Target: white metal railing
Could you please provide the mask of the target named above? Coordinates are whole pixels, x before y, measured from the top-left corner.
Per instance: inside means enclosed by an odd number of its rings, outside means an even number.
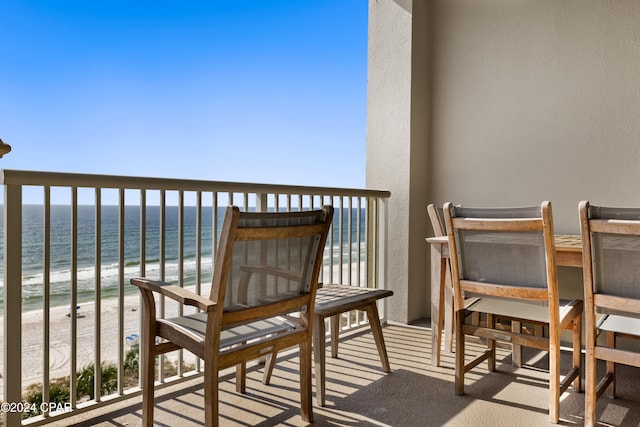
[[[245,210],[300,210],[332,203],[336,213],[325,251],[322,282],[384,288],[386,284],[386,204],[390,193],[385,191],[116,176],[1,170],[0,177],[4,192],[3,221],[3,297],[2,390],[0,394],[5,425],[40,425],[101,405],[107,405],[139,392],[138,381],[128,386],[126,372],[139,327],[138,295],[128,281],[131,276],[149,276],[191,287],[197,292],[207,295],[223,206],[234,204]],[[172,361],[161,360],[158,374],[160,383],[173,383],[200,371],[199,361],[179,352]],[[96,373],[104,362],[114,363],[115,383],[103,384],[102,375],[94,375],[89,397],[78,397],[86,378],[86,368],[92,364]],[[68,402],[46,405],[25,401],[29,386],[39,388],[44,402],[57,401],[60,387],[57,378],[68,377]],[[357,326],[367,320],[355,312],[344,318],[344,327]],[[160,301],[159,311],[162,315],[180,309]],[[23,411],[41,410],[42,414],[21,420]],[[165,375],[166,365],[175,365],[175,372]]]

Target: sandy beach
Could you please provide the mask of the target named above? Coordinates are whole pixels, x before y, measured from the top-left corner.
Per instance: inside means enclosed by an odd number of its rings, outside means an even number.
[[[25,312],[22,317],[22,344],[23,348],[22,371],[22,379],[23,387],[36,383],[41,383],[43,376],[43,345],[44,335],[43,310]],[[67,316],[70,307],[55,307],[50,310],[50,364],[50,379],[52,379],[70,375],[71,347],[71,318]],[[86,365],[95,361],[95,349],[96,323],[95,319],[96,307],[95,302],[81,303],[77,313],[77,354],[76,369],[79,370]],[[101,301],[100,311],[101,315],[100,344],[101,360],[116,362],[119,342],[118,329],[118,299],[110,298]],[[140,333],[140,308],[138,294],[124,297],[124,337]],[[4,347],[0,345],[0,372],[4,372]],[[167,315],[169,316],[176,312],[177,306],[167,305]],[[4,396],[4,383],[0,380],[0,396]],[[0,331],[4,326],[4,319],[0,317]],[[129,348],[124,341],[125,351]]]
[[[43,310],[26,311],[22,316],[22,379],[23,389],[32,384],[42,383],[43,377],[44,333]],[[71,375],[71,318],[67,316],[70,307],[51,307],[49,331],[50,335],[49,355],[50,379],[60,378]],[[95,322],[96,305],[94,301],[80,303],[77,312],[77,350],[76,371],[95,361],[96,321]],[[100,357],[102,362],[118,362],[118,346],[120,338],[118,331],[118,298],[101,299],[100,312]],[[125,353],[129,348],[125,339],[132,334],[140,334],[140,296],[136,293],[124,297],[124,331],[123,342]],[[167,299],[165,305],[165,317],[177,316],[178,304]],[[0,344],[0,374],[4,374],[4,346]],[[210,284],[202,285],[201,293],[208,296]],[[4,381],[0,377],[0,400],[4,395]],[[195,356],[185,353],[185,361],[195,361]],[[4,318],[0,317],[0,331],[4,330]],[[334,278],[339,277],[338,267],[334,267]],[[185,314],[195,311],[192,307],[186,307]],[[167,356],[174,360],[176,352]],[[187,289],[194,290],[194,286],[188,286]],[[159,313],[158,300],[156,299],[157,309]],[[364,277],[363,270],[360,277]]]

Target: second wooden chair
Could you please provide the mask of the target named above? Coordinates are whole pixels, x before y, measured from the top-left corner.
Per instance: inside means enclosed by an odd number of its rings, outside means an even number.
[[[560,396],[573,381],[573,389],[580,390],[581,344],[581,320],[583,305],[581,300],[562,301],[559,297],[551,205],[549,201],[538,206],[519,208],[464,208],[445,203],[444,214],[448,234],[454,292],[456,357],[455,372],[455,394],[464,394],[464,374],[482,362],[487,360],[489,371],[494,371],[496,364],[496,341],[549,351],[549,417],[551,422],[558,423]],[[560,335],[563,328],[572,330],[573,346],[572,368],[561,382],[560,375]],[[524,323],[548,326],[548,338],[495,327],[495,317]],[[487,338],[487,350],[469,362],[465,362],[465,339],[466,335]],[[473,325],[465,322],[469,311],[482,312],[486,317],[486,325]],[[470,304],[464,305],[464,299],[473,297],[477,298]]]

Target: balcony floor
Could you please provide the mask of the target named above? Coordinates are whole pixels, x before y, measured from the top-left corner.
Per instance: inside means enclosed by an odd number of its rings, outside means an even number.
[[[537,352],[525,353],[530,365],[519,369],[511,367],[511,358],[508,350],[499,350],[498,371],[487,375],[484,363],[466,375],[466,396],[454,396],[454,355],[443,351],[441,368],[430,365],[430,328],[389,325],[383,329],[392,369],[390,375],[382,372],[372,336],[366,328],[341,336],[339,359],[327,358],[327,406],[323,408],[314,405],[314,425],[321,426],[510,426],[514,425],[549,426],[547,409],[548,389],[546,366],[548,359]],[[262,386],[260,366],[251,367],[247,382],[248,395],[235,394],[233,374],[225,375],[220,384],[221,426],[270,426],[275,425],[298,426],[307,425],[300,419],[296,352],[280,355],[270,386]],[[158,426],[203,426],[203,398],[202,377],[156,391],[155,421]],[[618,397],[614,401],[603,396],[598,403],[599,421],[605,425],[640,425],[640,369],[621,366],[619,370]],[[79,425],[124,426],[141,425],[141,397],[137,396],[109,407],[79,414],[49,425]],[[584,406],[584,393],[577,393],[570,389],[561,403],[561,425],[582,425]],[[468,352],[481,351],[481,343],[468,340]],[[570,363],[570,353],[563,353],[563,363]]]

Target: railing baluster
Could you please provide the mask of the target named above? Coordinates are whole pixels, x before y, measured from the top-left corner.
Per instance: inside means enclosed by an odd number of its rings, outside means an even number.
[[[356,282],[357,286],[362,286],[361,276],[362,258],[361,260],[362,252],[362,221],[361,217],[362,207],[362,198],[358,196],[357,201],[357,216],[356,220],[357,234],[357,251],[356,274]]]
[[[218,200],[219,196],[218,192],[212,192],[212,216],[213,214],[212,223],[212,248],[213,260],[215,260],[217,252],[217,245],[219,232],[218,227]]]
[[[44,324],[43,345],[44,352],[43,359],[43,383],[42,394],[43,402],[50,402],[50,304],[50,249],[51,243],[50,234],[51,230],[50,217],[51,213],[50,198],[50,187],[44,186],[44,193],[43,220],[43,320]]]
[[[344,257],[344,198],[345,197],[341,196],[338,198],[339,202],[339,208],[338,213],[339,224],[338,226],[339,230],[338,237],[339,241],[338,245],[339,249],[339,261],[338,278],[338,282],[342,284],[343,283]]]
[[[166,238],[166,194],[165,190],[161,190],[160,195],[160,231],[159,235],[160,239],[159,244],[159,267],[160,269],[159,274],[161,282],[166,280],[166,262],[165,264],[166,256],[165,246]],[[165,378],[164,377],[165,355],[161,355],[159,359],[158,376],[160,382],[163,383]],[[161,318],[165,318],[165,298],[162,294],[159,299],[159,315]]]
[[[198,295],[202,295],[201,283],[202,279],[201,259],[202,257],[202,192],[198,191],[196,194],[196,239],[195,246],[196,244],[195,253],[195,276],[196,278],[195,291]],[[195,364],[195,370],[200,372],[200,359],[196,357]]]
[[[380,217],[376,225],[380,237],[379,238],[376,243],[378,250],[376,261],[379,265],[378,271],[378,275],[375,282],[377,286],[384,289],[388,289],[387,280],[387,268],[386,264],[387,258],[387,247],[388,237],[387,235],[388,199],[382,199],[378,198],[380,209]]]
[[[140,268],[140,275],[145,278],[146,274],[146,231],[147,211],[146,190],[140,190],[140,232],[139,236],[140,244],[140,260],[139,264]]]
[[[184,228],[184,191],[180,190],[178,194],[178,255],[177,259],[178,265],[178,283],[180,287],[184,287],[184,247],[185,243]],[[183,349],[178,350],[177,375],[179,376],[183,376]],[[178,305],[178,316],[183,316],[183,305]]]
[[[101,188],[95,188],[95,209],[94,213],[95,219],[95,257],[94,261],[95,265],[95,289],[94,293],[95,303],[95,313],[94,315],[95,327],[94,344],[95,342],[94,367],[94,392],[95,400],[99,402],[101,400],[102,376],[96,373],[100,372],[101,362],[101,308],[102,304],[101,293],[102,285],[101,281],[102,271],[101,261],[102,255],[102,248],[101,244],[102,238],[102,209]]]
[[[70,388],[69,386],[71,407],[75,408],[77,404],[77,319],[77,295],[78,265],[78,206],[77,187],[72,187],[71,190],[71,280],[71,302],[70,309],[71,333]]]
[[[365,275],[364,281],[367,287],[371,287],[369,267],[373,265],[374,259],[373,261],[374,254],[369,252],[373,246],[375,242],[372,240],[374,236],[375,232],[371,228],[375,226],[372,220],[372,214],[371,210],[374,206],[376,199],[374,198],[368,198],[367,201],[367,206],[365,220],[365,241],[366,245],[365,254],[365,269],[363,270]]]
[[[346,273],[347,277],[346,280],[347,284],[351,286],[353,285],[352,278],[353,262],[352,264],[353,254],[353,228],[352,230],[353,222],[353,201],[352,197],[346,196],[347,224],[347,258]],[[355,310],[355,325],[362,323],[362,315],[361,311]],[[348,317],[347,326],[351,327],[351,316]]]
[[[124,270],[125,266],[125,188],[119,188],[119,193],[118,238],[118,322],[118,343],[117,347],[118,351],[118,376],[117,385],[118,394],[123,394],[124,388],[124,365],[123,361],[124,349],[124,310],[125,274]],[[96,367],[96,372],[99,372],[99,367]]]
[[[261,212],[266,212],[268,209],[268,194],[264,193],[260,193],[256,195],[256,208],[255,206],[256,211]]]
[[[140,241],[140,260],[139,264],[140,268],[140,277],[146,277],[146,264],[147,266],[146,257],[146,248],[147,236],[146,232],[147,216],[147,190],[141,188],[140,193],[140,233],[139,237]],[[140,316],[138,318],[138,325],[137,330],[142,333],[142,320]],[[142,372],[139,368],[138,373],[138,385],[142,385]],[[141,355],[140,344],[138,344],[138,366],[140,366]],[[138,306],[142,307],[142,296],[138,293]]]
[[[348,217],[347,221],[348,243],[348,256],[347,283],[352,286],[352,272],[353,266],[352,262],[353,258],[353,228],[352,230],[353,222],[353,200],[351,197],[347,197],[348,203]]]
[[[202,294],[201,286],[202,274],[201,268],[202,248],[202,194],[199,190],[196,195],[196,226],[195,259],[195,276],[196,278],[195,291],[198,295]]]
[[[9,250],[9,248],[22,248],[22,185],[5,185],[4,210],[4,335],[4,401],[13,403],[21,402],[22,360],[22,332],[21,309],[22,292],[21,285],[22,263],[22,250]],[[4,413],[6,426],[20,425],[21,414],[17,411]]]

